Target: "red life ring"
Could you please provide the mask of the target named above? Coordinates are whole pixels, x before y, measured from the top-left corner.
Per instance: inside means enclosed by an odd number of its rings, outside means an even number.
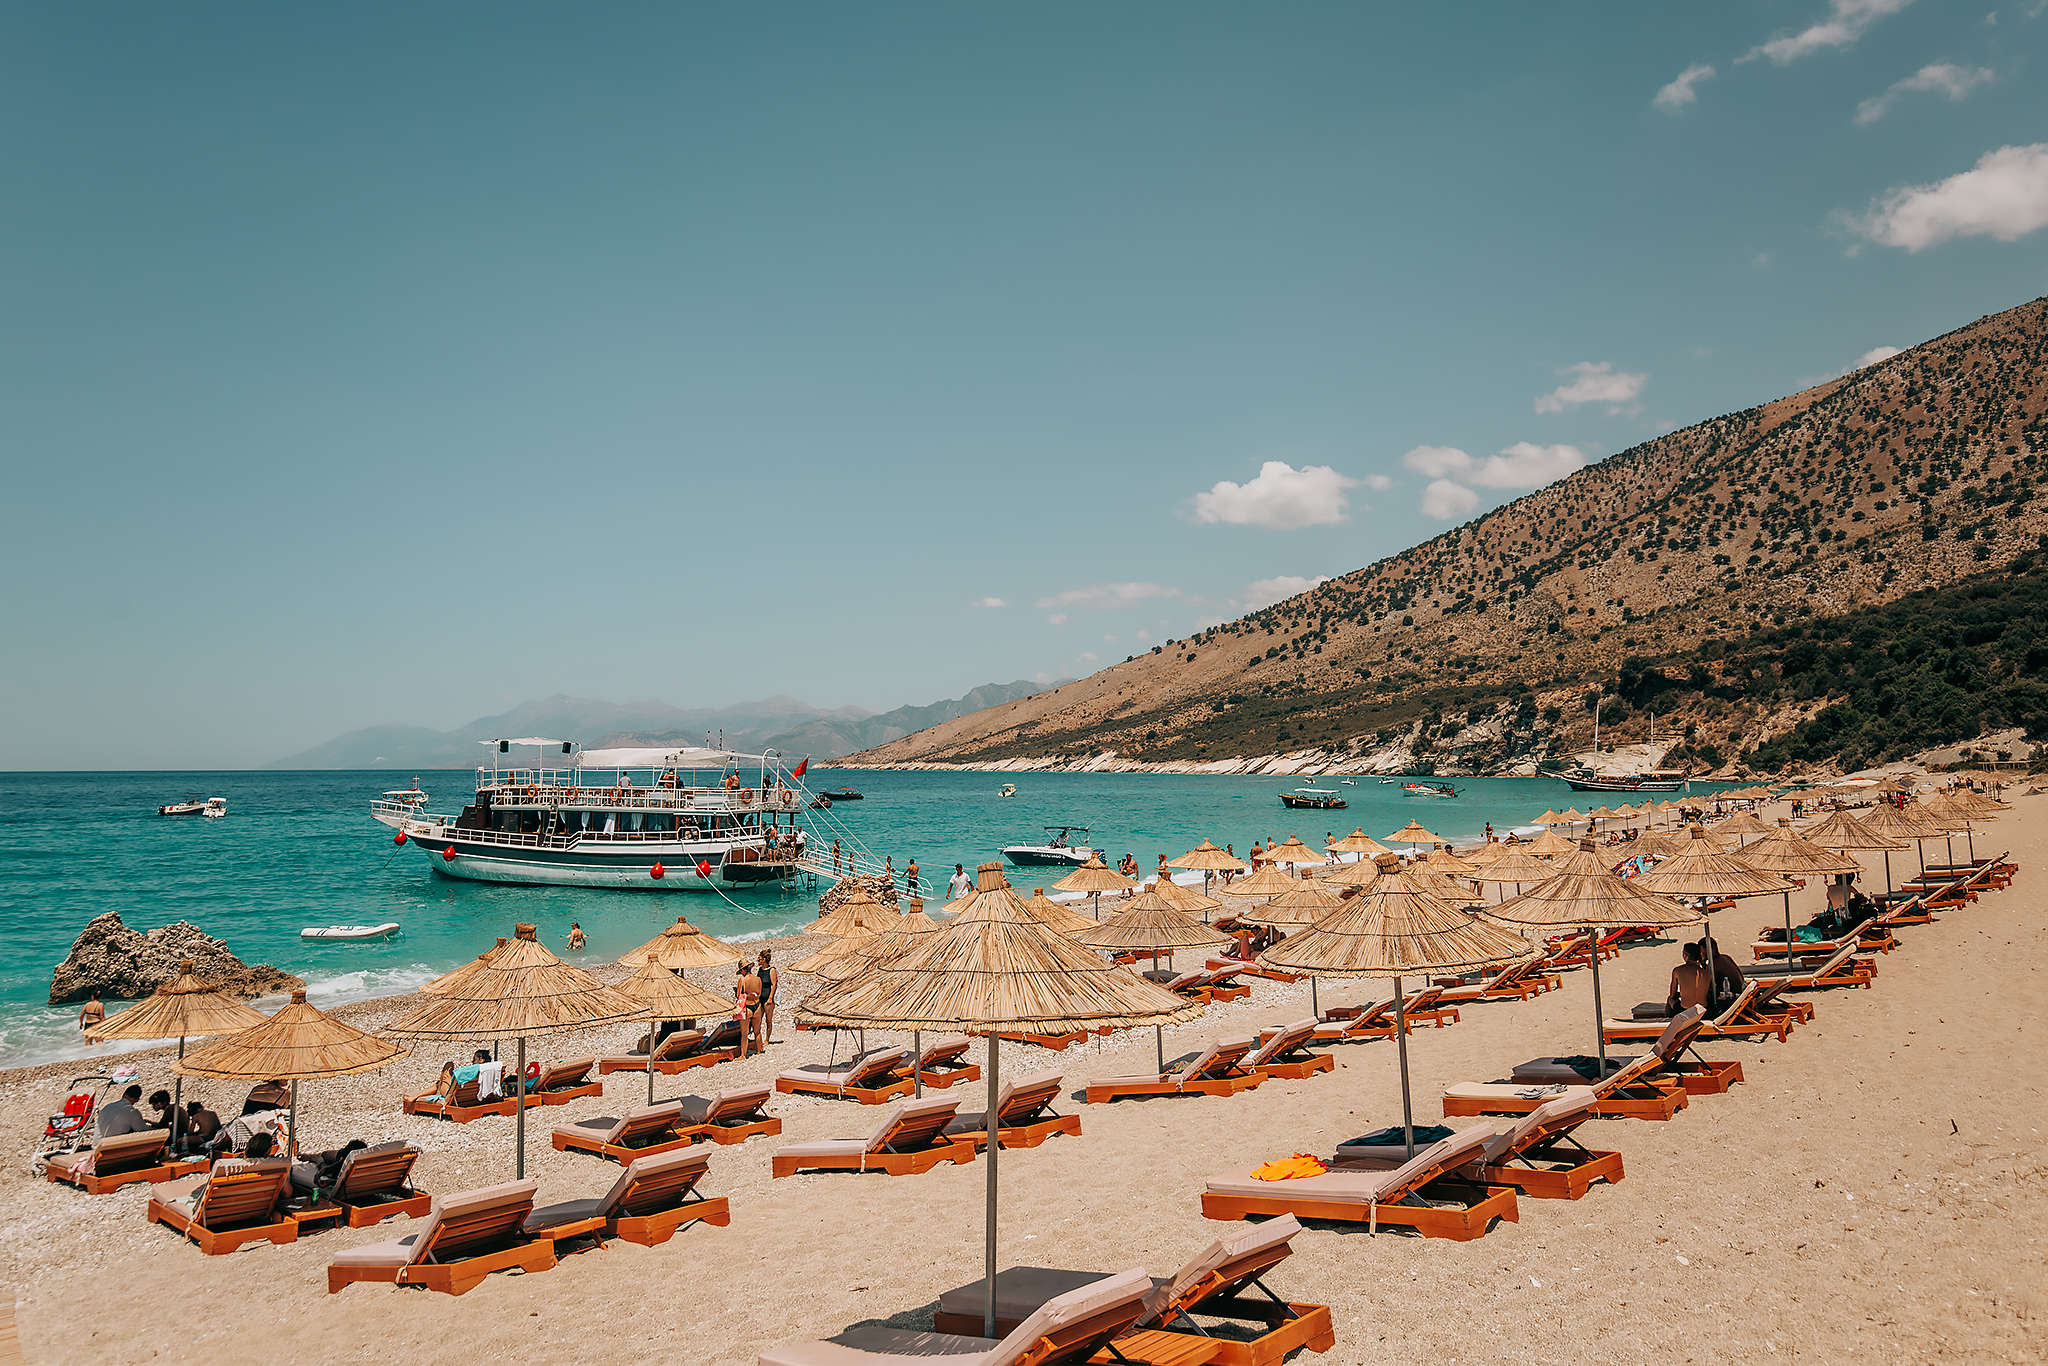
[[[572,800],[579,798],[581,794],[581,788],[570,788],[567,793],[567,797]]]
[[[744,788],[740,790],[739,797],[740,804],[744,806],[753,805],[755,796],[754,790],[750,788]]]
[[[530,784],[526,789],[528,797],[538,797],[540,789],[539,786]]]
[[[538,1079],[542,1073],[542,1064],[538,1061],[529,1062],[526,1072],[526,1079],[530,1081]]]
[[[611,799],[616,800],[621,797],[621,788],[614,787],[609,790],[608,795]]]

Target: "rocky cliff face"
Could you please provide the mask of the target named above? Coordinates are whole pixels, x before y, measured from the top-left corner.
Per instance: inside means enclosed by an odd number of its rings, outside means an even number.
[[[194,975],[238,996],[247,997],[281,993],[304,987],[304,981],[269,965],[247,965],[224,942],[183,921],[144,933],[126,927],[118,914],[110,912],[92,919],[55,971],[48,998],[51,1006],[84,1000],[95,989],[108,999],[139,999],[176,976],[180,963],[190,959]]]

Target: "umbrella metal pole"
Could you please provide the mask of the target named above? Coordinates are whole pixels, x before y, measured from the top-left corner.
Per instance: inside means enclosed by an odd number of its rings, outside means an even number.
[[[1317,990],[1318,979],[1311,975],[1311,994],[1312,1016],[1320,1021],[1320,1015]]]
[[[174,1078],[174,1106],[182,1108],[182,1073],[175,1073]],[[181,1035],[179,1039],[178,1050],[178,1057],[181,1062],[185,1054],[186,1044],[186,1037]],[[182,1128],[182,1119],[177,1127]],[[183,1144],[176,1144],[180,1149]]]
[[[913,1068],[914,1094],[916,1098],[922,1098],[922,1063],[921,1030],[913,1030]]]
[[[296,1160],[296,1111],[299,1081],[295,1078],[291,1082],[287,1126],[286,1156],[288,1160]]]
[[[999,1045],[997,1029],[992,1025],[988,1035],[988,1078],[985,1125],[988,1138],[985,1204],[985,1262],[984,1337],[994,1339],[996,1314],[997,1198],[997,1166],[1000,1143],[999,1084]]]
[[[1786,952],[1785,962],[1789,973],[1793,963],[1793,934],[1789,903],[1789,889],[1783,893],[1785,938]]]
[[[1157,1065],[1157,1071],[1163,1075],[1164,1071],[1163,1048],[1163,1026],[1155,1024],[1155,1042]]]
[[[1397,1039],[1402,1086],[1405,1150],[1406,1160],[1414,1157],[1414,1145],[1409,1073],[1406,1042],[1407,1030],[1404,999],[1401,978],[1397,975],[1394,979],[1395,1002],[1397,1011]]]
[[[525,1151],[525,1128],[524,1081],[526,1040],[522,1034],[517,1041],[516,1052],[517,1079],[514,1095],[516,1108],[515,1179],[524,1179]],[[652,1084],[653,1058],[650,1046],[649,1066],[650,1088]]]
[[[1889,868],[1889,850],[1884,850],[1883,854],[1886,878],[1886,889],[1888,896],[1893,889],[1892,877]]]

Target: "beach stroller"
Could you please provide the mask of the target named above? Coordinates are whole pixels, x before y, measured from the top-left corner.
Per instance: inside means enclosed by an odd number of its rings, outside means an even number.
[[[98,1105],[115,1079],[104,1074],[89,1074],[71,1080],[61,1112],[48,1117],[44,1133],[31,1159],[30,1175],[39,1179],[43,1177],[50,1157],[90,1148],[95,1138],[95,1118]]]

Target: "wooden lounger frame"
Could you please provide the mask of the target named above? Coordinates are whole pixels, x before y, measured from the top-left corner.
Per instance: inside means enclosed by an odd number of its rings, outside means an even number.
[[[614,1144],[594,1136],[588,1137],[564,1133],[558,1128],[551,1136],[552,1145],[558,1151],[583,1151],[627,1165],[637,1158],[688,1147],[697,1141],[697,1135],[686,1132],[686,1128],[704,1126],[679,1126],[672,1122],[669,1127],[671,1137],[641,1146],[629,1146]]]
[[[1477,1174],[1486,1182],[1513,1186],[1532,1198],[1577,1200],[1583,1197],[1595,1182],[1619,1183],[1625,1176],[1621,1153],[1588,1149],[1577,1140],[1573,1131],[1587,1118],[1580,1114],[1558,1129],[1538,1132],[1499,1162],[1479,1164]]]
[[[738,1058],[738,1049],[734,1048],[704,1049],[675,1059],[658,1059],[652,1064],[656,1073],[666,1076],[673,1076],[694,1068],[714,1066]],[[601,1076],[623,1071],[643,1073],[649,1069],[646,1059],[629,1056],[614,1056],[601,1059],[597,1068]]]
[[[835,1098],[852,1098],[862,1104],[877,1105],[914,1092],[917,1082],[906,1072],[875,1086],[850,1086],[820,1081],[813,1082],[778,1076],[775,1083],[777,1091],[787,1094],[805,1093]]]
[[[1653,1081],[1639,1081],[1620,1089],[1628,1091],[1629,1095],[1609,1094],[1601,1096],[1596,1103],[1595,1112],[1605,1116],[1667,1121],[1688,1105],[1687,1090],[1675,1081],[1668,1085]],[[1514,1097],[1454,1097],[1446,1094],[1441,1105],[1446,1117],[1492,1114],[1525,1114],[1556,1096],[1548,1095],[1532,1098]]]
[[[1263,1074],[1245,1071],[1241,1063],[1252,1050],[1248,1045],[1229,1055],[1212,1058],[1201,1070],[1206,1073],[1221,1066],[1224,1075],[1210,1076],[1194,1073],[1191,1062],[1189,1075],[1166,1081],[1111,1080],[1089,1084],[1084,1091],[1085,1103],[1105,1103],[1122,1097],[1195,1094],[1228,1097],[1261,1085],[1266,1078]]]
[[[93,1196],[111,1193],[127,1185],[144,1182],[157,1184],[205,1171],[209,1164],[205,1158],[183,1159],[171,1157],[145,1167],[133,1168],[103,1175],[96,1173],[79,1176],[50,1165],[45,1171],[45,1179],[50,1182],[68,1184]]]
[[[262,1202],[238,1219],[230,1215],[227,1228],[210,1227],[152,1194],[144,1211],[148,1222],[160,1223],[192,1241],[205,1255],[224,1255],[251,1241],[266,1240],[280,1246],[297,1241],[298,1223],[290,1217],[276,1218],[273,1209],[281,1188],[278,1170],[251,1170],[214,1177],[198,1188],[201,1200],[210,1205],[217,1194],[232,1209],[260,1198]]]
[[[977,1148],[973,1142],[951,1137],[943,1137],[929,1146],[902,1152],[870,1151],[839,1157],[785,1157],[779,1152],[771,1158],[771,1178],[795,1175],[801,1171],[883,1171],[891,1175],[921,1174],[947,1161],[964,1165],[975,1160]]]
[[[1299,1218],[1409,1227],[1422,1236],[1467,1241],[1483,1236],[1497,1218],[1519,1223],[1515,1187],[1478,1184],[1448,1174],[1400,1194],[1393,1203],[1229,1195],[1204,1192],[1201,1211],[1206,1218],[1224,1220],[1291,1213]]]
[[[575,1059],[566,1070],[582,1079],[566,1084],[555,1079],[553,1073],[557,1064],[550,1064],[527,1093],[529,1097],[537,1098],[543,1106],[565,1105],[579,1098],[603,1095],[603,1084],[598,1081],[588,1080],[588,1073],[597,1064],[594,1059]]]
[[[965,1061],[957,1054],[944,1059],[935,1069],[921,1059],[916,1062],[914,1073],[926,1088],[946,1089],[956,1084],[978,1081],[982,1077],[981,1065]]]
[[[547,1270],[558,1264],[553,1238],[519,1236],[498,1247],[449,1262],[420,1262],[397,1266],[372,1266],[328,1265],[328,1294],[337,1293],[353,1282],[377,1282],[418,1287],[452,1295],[463,1295],[495,1271],[517,1268],[531,1273]]]
[[[450,1092],[446,1101],[437,1101],[432,1098],[441,1093],[434,1090],[402,1099],[402,1113],[408,1115],[422,1115],[466,1123],[485,1116],[498,1115],[513,1116],[520,1107],[520,1101],[510,1094],[498,1101],[476,1102],[477,1082],[471,1081],[460,1085]],[[529,1091],[524,1102],[529,1107],[545,1104],[544,1099]],[[472,1100],[465,1104],[460,1098],[466,1095]]]

